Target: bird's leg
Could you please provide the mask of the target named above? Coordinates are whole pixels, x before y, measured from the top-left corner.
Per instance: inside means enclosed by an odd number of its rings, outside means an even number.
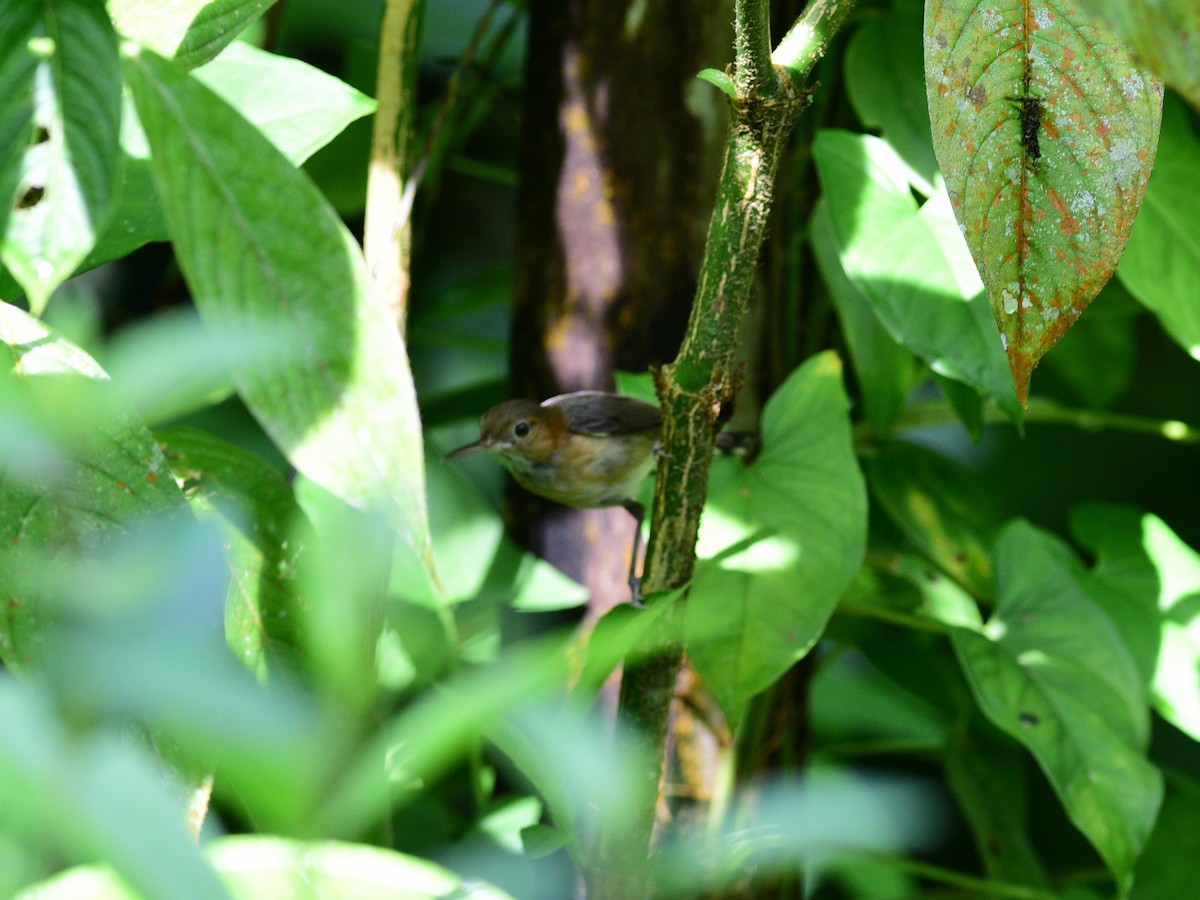
[[[642,504],[634,500],[627,500],[622,505],[633,517],[635,521],[633,544],[631,550],[630,565],[628,575],[628,581],[631,591],[631,605],[641,608],[642,604],[642,599],[640,591],[640,580],[636,574],[638,558],[641,545],[641,528],[645,513],[645,509]]]

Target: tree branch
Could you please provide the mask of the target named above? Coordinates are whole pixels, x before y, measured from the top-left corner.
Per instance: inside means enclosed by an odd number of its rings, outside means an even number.
[[[800,85],[853,4],[853,0],[815,0],[788,34],[787,54],[775,53],[790,65],[775,69],[769,53],[769,0],[737,0],[734,75],[737,90],[716,201],[710,223],[697,291],[683,344],[676,359],[657,373],[657,388],[664,409],[663,452],[658,468],[651,534],[643,583],[652,604],[656,594],[686,585],[692,578],[699,521],[705,500],[714,439],[723,408],[732,401],[738,386],[736,354],[741,326],[747,311],[780,158],[808,96]],[[658,648],[642,661],[626,665],[621,691],[620,712],[623,722],[635,726],[656,754],[648,768],[635,774],[639,808],[619,834],[606,829],[597,845],[591,877],[591,897],[631,899],[650,895],[648,860],[666,740],[670,703],[683,653],[678,637],[682,600],[671,615],[661,617],[650,642]]]

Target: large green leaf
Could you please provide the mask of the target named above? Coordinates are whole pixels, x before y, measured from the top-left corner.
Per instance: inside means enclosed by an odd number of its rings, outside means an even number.
[[[1200,359],[1200,305],[1195,301],[1200,289],[1200,231],[1194,226],[1200,219],[1200,191],[1195,190],[1200,181],[1200,138],[1181,104],[1173,100],[1165,106],[1157,160],[1141,212],[1131,234],[1126,252],[1117,271],[1121,281],[1138,300],[1157,315],[1165,330],[1195,359]]]
[[[697,554],[702,558],[686,604],[685,641],[689,657],[730,718],[736,721],[745,702],[779,677],[817,642],[837,601],[859,567],[866,546],[866,490],[854,454],[839,358],[829,351],[811,359],[794,372],[772,396],[762,412],[762,451],[749,466],[735,459],[717,460],[710,477],[709,496],[700,531]]]
[[[41,611],[34,599],[44,561],[65,549],[84,550],[126,530],[148,517],[183,512],[187,507],[150,432],[124,415],[102,370],[87,354],[55,335],[34,318],[9,304],[0,305],[0,443],[0,590],[8,599],[8,614],[0,618],[0,657],[11,667],[27,662],[36,648]]]
[[[1123,636],[1150,689],[1155,708],[1164,718],[1200,741],[1200,610],[1196,607],[1200,591],[1200,556],[1157,517],[1130,507],[1089,504],[1072,511],[1072,529],[1079,541],[1097,557],[1095,567],[1085,582],[1097,603],[1109,614]]]
[[[1119,632],[1079,584],[1080,567],[1068,548],[1051,536],[1019,520],[1009,525],[998,539],[996,549],[998,603],[991,619],[979,629],[956,627],[951,632],[952,643],[980,707],[990,721],[1030,750],[1058,795],[1069,818],[1099,852],[1123,890],[1129,889],[1134,865],[1149,836],[1162,798],[1162,775],[1144,757],[1150,726],[1140,677]]]
[[[985,285],[995,320],[1003,337],[1019,398],[1024,402],[1033,367],[1074,322],[1113,273],[1136,217],[1154,159],[1161,111],[1162,85],[1134,63],[1131,55],[1108,29],[1080,12],[1073,0],[1044,0],[999,6],[980,0],[929,0],[925,8],[925,70],[934,146],[958,218]]]
[[[845,274],[866,294],[881,322],[897,340],[926,360],[936,372],[967,384],[1014,416],[1020,413],[998,337],[990,320],[977,275],[944,200],[931,200],[919,207],[911,192],[907,167],[886,143],[877,138],[826,129],[819,133],[812,149]]]
[[[252,22],[276,0],[107,0],[114,24],[123,35],[188,68],[196,67],[214,58]]]
[[[267,328],[280,334],[279,353],[260,360],[234,361],[234,379],[242,396],[270,436],[298,469],[351,505],[383,508],[399,534],[432,566],[426,517],[421,426],[404,342],[375,291],[357,244],[318,191],[254,128],[212,92],[171,63],[145,50],[127,59],[126,72],[152,152],[152,167],[180,262],[200,314],[220,331]]]
[[[23,133],[24,96],[31,94],[36,134],[32,144],[25,144],[15,206],[11,211],[0,249],[0,259],[28,294],[33,312],[39,316],[54,289],[70,275],[95,244],[109,216],[117,178],[121,85],[116,38],[101,0],[46,0],[31,20],[18,14],[0,37],[15,55],[0,67],[0,87],[17,92],[14,98],[1,101],[8,109],[7,115],[0,107],[0,137],[19,140]],[[11,155],[8,161],[0,160],[0,186],[6,190],[1,202],[10,203]]]
[[[1200,109],[1200,5],[1193,0],[1080,0],[1083,9],[1105,20],[1120,38],[1133,48],[1141,62],[1189,100],[1195,108]]]

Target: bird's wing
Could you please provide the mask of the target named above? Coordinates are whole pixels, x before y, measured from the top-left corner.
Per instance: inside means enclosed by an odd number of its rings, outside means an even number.
[[[655,405],[627,396],[597,391],[580,391],[553,397],[543,402],[542,406],[557,406],[566,413],[568,431],[579,434],[610,435],[643,432],[660,428],[662,423],[662,411]]]

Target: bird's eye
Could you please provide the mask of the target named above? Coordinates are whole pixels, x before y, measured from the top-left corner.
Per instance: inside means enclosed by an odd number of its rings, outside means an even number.
[[[513,430],[514,435],[518,438],[523,438],[527,437],[531,430],[531,426],[529,422],[525,421],[519,421],[514,425]]]

